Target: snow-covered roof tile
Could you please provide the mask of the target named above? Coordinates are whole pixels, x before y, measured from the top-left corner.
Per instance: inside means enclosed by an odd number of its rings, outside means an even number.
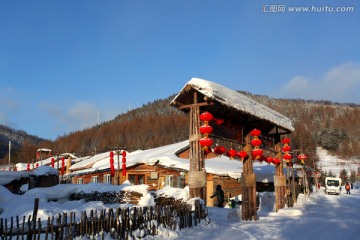
[[[177,96],[172,100],[171,105],[178,106],[179,108],[179,104],[185,104],[181,101],[187,101],[192,98],[191,94],[190,88],[202,94],[212,101],[215,101],[222,105],[230,108],[236,111],[248,114],[256,118],[264,120],[268,122],[272,123],[272,125],[280,127],[288,131],[294,131],[291,120],[285,116],[271,109],[236,91],[232,90],[214,82],[202,79],[196,78],[192,78],[183,88]],[[188,94],[190,96],[184,96]]]

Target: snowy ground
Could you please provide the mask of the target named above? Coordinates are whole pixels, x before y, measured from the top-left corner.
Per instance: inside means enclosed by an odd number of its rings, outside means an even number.
[[[273,193],[263,193],[262,196],[263,201],[259,213],[259,220],[255,222],[253,221],[242,222],[235,212],[231,209],[210,208],[210,224],[204,223],[197,227],[185,230],[169,236],[163,236],[149,237],[146,239],[202,239],[213,240],[224,239],[228,240],[237,239],[279,239],[284,240],[289,239],[325,239],[330,240],[334,239],[351,240],[360,239],[359,233],[360,225],[360,189],[354,188],[350,195],[343,194],[339,195],[325,195],[323,189],[313,193],[307,199],[301,194],[296,205],[292,208],[285,208],[276,213],[272,211],[273,203]]]
[[[350,196],[343,193],[339,195],[325,195],[323,189],[313,193],[308,198],[301,195],[293,208],[285,208],[277,212],[273,212],[274,198],[274,192],[261,193],[261,202],[258,214],[258,221],[241,221],[240,212],[235,209],[209,207],[209,223],[203,221],[199,226],[179,231],[171,231],[159,228],[159,235],[144,237],[149,240],[182,239],[228,239],[299,239],[341,239],[352,240],[359,239],[360,217],[360,184],[354,186]],[[39,216],[45,219],[62,211],[80,211],[113,207],[119,207],[119,205],[106,206],[100,202],[93,202],[85,203],[81,201],[66,201],[66,197],[72,192],[81,190],[79,185],[66,184],[48,188],[44,192],[37,189],[30,190],[21,196],[11,194],[7,189],[0,187],[0,218],[9,218],[13,216],[32,215],[34,197],[40,197]],[[171,188],[162,191],[179,198],[186,198],[186,189],[179,189]],[[144,205],[153,204],[149,195],[145,195],[140,204]],[[86,192],[100,187],[96,184],[88,184]],[[54,198],[64,197],[64,201],[52,202],[47,200]],[[121,186],[125,188],[132,186]],[[110,184],[108,187],[113,188]],[[105,239],[109,239],[106,235]]]

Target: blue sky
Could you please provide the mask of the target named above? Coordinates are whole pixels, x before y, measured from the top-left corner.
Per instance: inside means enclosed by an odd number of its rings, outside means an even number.
[[[177,92],[193,77],[203,78],[220,84],[232,89],[279,98],[298,98],[360,104],[360,2],[356,0],[288,0],[284,1],[272,0],[107,0],[22,0],[12,1],[0,0],[0,124],[41,137],[54,140],[58,136],[95,125],[100,115],[100,122],[106,121],[122,113],[157,99],[165,98]],[[350,12],[328,12],[329,7],[354,7]],[[292,6],[313,8],[312,12],[290,12]]]

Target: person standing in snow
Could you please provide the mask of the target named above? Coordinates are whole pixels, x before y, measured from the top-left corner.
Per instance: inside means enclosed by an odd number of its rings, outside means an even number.
[[[216,190],[210,198],[216,197],[217,199],[218,204],[217,206],[221,208],[223,208],[224,198],[224,192],[221,187],[221,185],[217,185]]]
[[[346,183],[345,187],[347,194],[350,194],[350,187],[349,183]]]

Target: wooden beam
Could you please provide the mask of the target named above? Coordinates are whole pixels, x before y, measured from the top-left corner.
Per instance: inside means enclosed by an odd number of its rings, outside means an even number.
[[[196,103],[185,105],[183,105],[177,108],[181,110],[181,109],[185,109],[193,107],[192,106],[196,107],[195,106],[199,107],[203,106],[207,106],[214,105],[214,103],[213,102],[207,103],[209,102],[204,102],[200,103]]]

